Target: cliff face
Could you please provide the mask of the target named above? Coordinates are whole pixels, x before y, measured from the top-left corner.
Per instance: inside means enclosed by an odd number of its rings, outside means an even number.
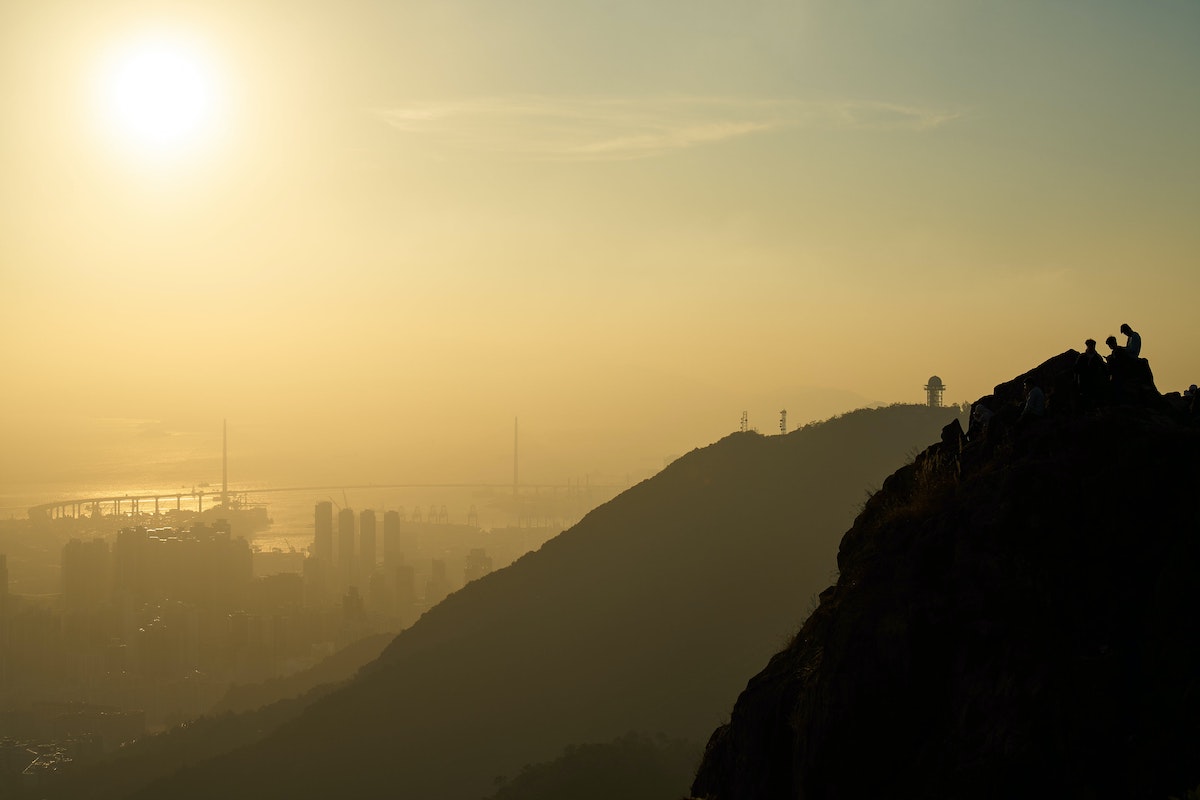
[[[1015,410],[1002,408],[992,429],[968,442],[950,425],[941,441],[888,479],[843,538],[838,558],[840,575],[790,646],[775,656],[740,695],[729,724],[714,732],[692,790],[696,797],[716,799],[925,797],[939,798],[1081,797],[1159,798],[1200,785],[1200,508],[1200,434],[1193,420],[1153,393],[1136,404],[1076,412],[1060,387],[1045,419],[1014,425]],[[1063,373],[1074,359],[1069,352],[1035,370],[1044,385],[1070,387]],[[998,387],[988,401],[998,407],[1019,396],[1020,379]]]

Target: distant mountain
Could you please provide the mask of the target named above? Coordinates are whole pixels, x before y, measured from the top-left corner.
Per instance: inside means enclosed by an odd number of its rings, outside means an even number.
[[[1179,798],[1200,784],[1200,602],[1196,579],[1200,556],[1200,429],[1193,409],[1154,390],[1148,368],[1121,388],[1121,403],[1084,411],[1073,401],[1072,350],[1028,373],[1050,392],[1047,418],[1018,421],[1021,377],[982,400],[997,414],[986,429],[965,440],[952,425],[935,445],[887,479],[843,539],[838,558],[840,575],[789,646],[769,660],[740,695],[729,723],[714,732],[692,789],[695,797],[722,800],[869,798]]]
[[[215,759],[162,760],[142,767],[163,773],[191,763],[135,795],[148,798],[401,797],[476,800],[496,790],[497,776],[514,776],[522,765],[552,760],[569,744],[609,741],[633,729],[701,743],[729,710],[747,675],[783,644],[830,578],[837,541],[867,495],[892,469],[934,438],[955,412],[917,405],[856,412],[779,437],[740,433],[691,453],[588,515],[578,524],[511,566],[473,582],[424,615],[349,684],[326,694],[305,709],[267,707],[281,727],[261,731],[265,739]],[[88,797],[119,797],[83,774]],[[191,752],[211,754],[215,745],[205,740]],[[242,717],[238,729],[254,730],[254,716]]]

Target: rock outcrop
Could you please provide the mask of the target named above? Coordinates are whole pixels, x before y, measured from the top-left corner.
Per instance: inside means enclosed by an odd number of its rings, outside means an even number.
[[[872,798],[1157,798],[1180,795],[1200,784],[1200,533],[1200,431],[1184,406],[1145,391],[1133,402],[1082,412],[1071,401],[1071,351],[1030,372],[1051,396],[1046,417],[1016,424],[1022,377],[997,387],[987,401],[997,413],[992,424],[969,439],[952,423],[939,442],[886,480],[843,539],[838,557],[839,575],[793,642],[748,683],[727,724],[714,732],[692,789],[694,797],[721,800]]]

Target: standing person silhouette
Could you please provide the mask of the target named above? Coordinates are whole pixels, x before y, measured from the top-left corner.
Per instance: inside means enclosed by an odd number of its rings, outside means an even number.
[[[1074,365],[1074,371],[1077,393],[1083,408],[1093,408],[1105,399],[1109,382],[1109,369],[1104,359],[1096,350],[1096,340],[1088,338],[1085,342],[1085,350],[1077,359]]]

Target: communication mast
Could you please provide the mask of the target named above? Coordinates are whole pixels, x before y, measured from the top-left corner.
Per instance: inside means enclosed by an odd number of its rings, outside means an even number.
[[[787,433],[787,413],[786,409],[780,410],[780,418],[779,427],[781,435]]]
[[[227,420],[223,420],[223,435],[222,458],[222,481],[221,504],[224,508],[229,509],[227,470]]]
[[[943,396],[946,388],[941,379],[936,375],[930,377],[926,386],[924,387],[927,394],[927,405],[932,408],[939,408],[943,407]]]
[[[741,414],[740,423],[740,432],[744,433],[748,431],[749,428],[748,423],[748,412],[744,410]]]

